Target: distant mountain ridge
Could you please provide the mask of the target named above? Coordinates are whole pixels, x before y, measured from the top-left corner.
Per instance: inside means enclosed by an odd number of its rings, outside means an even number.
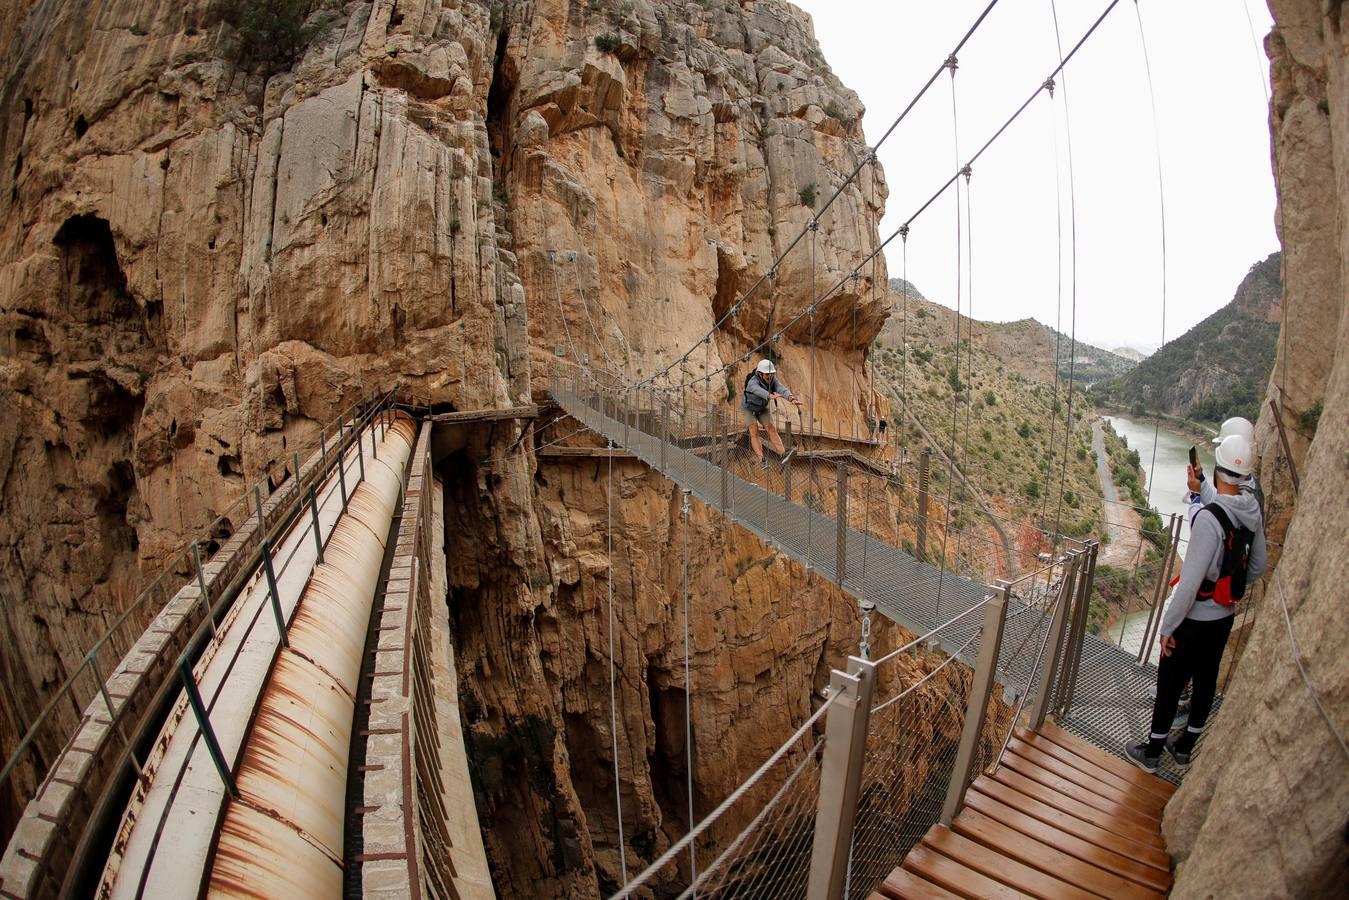
[[[1252,266],[1237,288],[1232,301],[1121,376],[1099,383],[1091,391],[1097,403],[1124,407],[1138,413],[1159,413],[1215,423],[1229,416],[1242,415],[1253,421],[1258,418],[1260,401],[1275,360],[1281,292],[1280,257],[1278,251]]]
[[[967,319],[962,314],[963,328],[969,327],[977,344],[1001,359],[1006,366],[1028,378],[1048,383],[1053,382],[1056,367],[1061,379],[1068,379],[1071,370],[1072,379],[1078,386],[1088,386],[1130,371],[1138,361],[1079,340],[1074,344],[1070,337],[1032,318],[1001,323]],[[895,309],[882,334],[890,340],[898,340],[902,320],[901,306],[905,283],[900,277],[889,280]],[[945,336],[949,339],[951,318],[949,307],[946,315],[942,315],[943,306],[927,299],[913,284],[908,283],[909,301],[921,301],[926,315],[934,315],[939,323],[945,326]],[[1057,349],[1057,366],[1051,364]]]

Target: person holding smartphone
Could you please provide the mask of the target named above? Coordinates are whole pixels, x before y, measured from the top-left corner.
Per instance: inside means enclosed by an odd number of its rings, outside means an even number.
[[[1190,460],[1188,474],[1188,486],[1191,494],[1189,511],[1191,523],[1200,508],[1215,501],[1217,492],[1213,484],[1206,479],[1198,458],[1197,447],[1192,447],[1190,451]],[[1242,417],[1230,417],[1222,423],[1219,434],[1212,442],[1218,446],[1229,436],[1238,435],[1244,438],[1250,446],[1254,448],[1254,427],[1250,421]],[[1253,494],[1263,518],[1265,507],[1265,500],[1262,488],[1252,469],[1252,473],[1246,477],[1239,487]]]
[[[1181,767],[1187,766],[1198,737],[1204,727],[1214,699],[1221,660],[1232,626],[1236,603],[1244,594],[1247,585],[1264,572],[1267,564],[1263,517],[1253,492],[1242,488],[1253,468],[1253,448],[1243,435],[1226,436],[1215,454],[1213,501],[1200,507],[1192,519],[1190,541],[1180,575],[1159,627],[1161,654],[1158,667],[1158,683],[1149,736],[1125,747],[1128,759],[1147,772],[1156,772],[1164,748]],[[1192,682],[1192,697],[1187,727],[1176,741],[1168,740],[1185,683]]]

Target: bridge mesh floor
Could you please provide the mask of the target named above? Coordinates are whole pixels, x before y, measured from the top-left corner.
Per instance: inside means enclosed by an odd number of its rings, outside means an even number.
[[[593,407],[574,390],[554,390],[554,400],[579,423],[612,441],[786,555],[806,565],[853,596],[876,603],[877,610],[916,635],[926,633],[979,603],[990,591],[984,584],[922,561],[873,536],[850,529],[846,532],[844,579],[838,579],[837,524],[833,518],[757,486],[696,453],[624,423]],[[1109,752],[1122,755],[1125,743],[1148,730],[1156,666],[1140,666],[1132,654],[1093,635],[1086,635],[1075,695],[1063,727]],[[999,659],[999,681],[1014,691],[1025,691],[1035,654],[1018,652],[1028,640],[1038,640],[1044,616],[1015,595],[1007,611],[1007,626]],[[977,657],[981,619],[978,613],[938,633],[937,642],[943,651],[972,665]],[[1159,774],[1179,782],[1180,771],[1167,767]]]

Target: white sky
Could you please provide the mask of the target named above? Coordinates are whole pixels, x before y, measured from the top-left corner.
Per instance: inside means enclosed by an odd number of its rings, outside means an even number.
[[[1162,339],[1162,269],[1157,160],[1139,27],[1133,0],[1123,0],[1066,68],[1054,101],[1043,93],[974,167],[970,194],[972,254],[966,251],[961,308],[977,318],[1002,322],[1030,316],[1052,325],[1056,322],[1055,122],[1059,133],[1063,243],[1062,331],[1072,327],[1068,158],[1063,116],[1065,93],[1070,108],[1077,219],[1077,335],[1097,345],[1155,348]],[[1261,0],[1139,0],[1156,91],[1166,208],[1167,339],[1174,338],[1230,300],[1247,269],[1277,248],[1266,100],[1268,61],[1252,41],[1245,2],[1261,42],[1273,23]],[[986,6],[986,0],[794,0],[814,18],[817,37],[830,66],[866,105],[865,131],[873,144]],[[1002,0],[960,54],[956,86],[961,161],[978,149],[1058,63],[1050,0]],[[896,229],[955,171],[950,78],[945,73],[879,150],[891,191],[881,237]],[[908,277],[929,299],[955,306],[957,261],[954,192],[949,192],[913,224],[908,251]],[[1109,0],[1062,0],[1056,5],[1065,55],[1105,7]],[[899,240],[886,249],[891,277],[902,274]]]

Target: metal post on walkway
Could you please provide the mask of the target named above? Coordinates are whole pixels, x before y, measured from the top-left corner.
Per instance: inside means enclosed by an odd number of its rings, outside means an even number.
[[[792,498],[792,473],[793,467],[791,461],[787,460],[783,466],[783,476],[784,480],[783,489],[783,494],[784,500],[791,502]]]
[[[1080,667],[1091,600],[1094,587],[1094,578],[1099,549],[1099,541],[1090,541],[1083,559],[1083,586],[1079,593],[1075,606],[1076,618],[1069,642],[1069,651],[1066,657],[1067,669],[1060,685],[1054,708],[1060,716],[1066,715],[1070,708]]]
[[[847,573],[847,561],[846,557],[848,522],[848,469],[841,459],[837,464],[836,533],[836,574],[837,582],[841,587],[844,583]]]
[[[325,429],[321,428],[320,433],[321,465],[321,470],[326,472],[327,466],[326,439],[326,434]]]
[[[324,545],[320,527],[319,511],[316,496],[315,487],[311,485],[308,491],[308,496],[311,514],[311,521],[317,553],[316,558],[316,564],[324,563]]]
[[[207,749],[221,779],[231,796],[237,798],[239,794],[230,769],[226,762],[211,724],[186,655],[179,656],[178,669],[200,732],[204,738]]]
[[[280,605],[278,588],[273,563],[270,543],[265,537],[261,544],[262,554],[270,601],[278,629],[281,645],[289,647],[284,617]]]
[[[379,428],[378,424],[375,424],[371,429],[372,458],[376,460],[378,459],[377,445]]]
[[[830,686],[831,707],[826,716],[824,746],[821,762],[819,791],[807,892],[807,900],[835,900],[843,895],[852,842],[875,678],[875,663],[856,657],[849,657],[848,672],[832,670]]]
[[[363,445],[358,433],[355,443],[355,447],[357,451],[358,469],[358,485],[365,480],[365,472],[363,458]]]
[[[1173,513],[1167,530],[1168,540],[1159,568],[1154,590],[1153,602],[1138,651],[1137,660],[1140,664],[1145,664],[1150,653],[1150,645],[1155,623],[1160,619],[1168,592],[1168,586],[1170,568],[1169,561],[1171,549],[1177,542],[1178,537],[1177,518]]]
[[[265,522],[261,494],[260,483],[255,481],[254,486],[254,493],[256,513],[260,532],[265,534]]]
[[[1059,665],[1061,643],[1063,639],[1068,607],[1077,595],[1077,584],[1083,551],[1075,551],[1070,554],[1060,591],[1060,595],[1051,619],[1042,657],[1038,661],[1038,674],[1034,700],[1030,710],[1030,730],[1038,729],[1044,722]]]
[[[669,430],[669,399],[662,399],[659,429],[659,467],[662,472],[667,472],[667,449]]]
[[[926,561],[926,541],[928,520],[930,448],[924,448],[920,456],[918,482],[918,507],[916,529],[916,557],[921,561]]]
[[[345,480],[345,464],[344,455],[339,455],[337,462],[337,468],[339,480],[340,495],[342,502],[343,513],[346,513],[348,497]]]
[[[731,511],[729,488],[728,466],[730,453],[729,434],[728,426],[724,416],[719,416],[721,427],[720,426],[721,443],[718,451],[720,460],[720,475],[721,503],[724,514],[729,515]]]
[[[294,484],[298,490],[300,483],[300,475],[301,469],[299,451],[294,451],[292,458],[294,473]]]
[[[217,637],[217,632],[206,586],[198,541],[194,540],[191,545],[192,555],[198,583],[199,597],[204,605],[206,619],[213,638]]]
[[[1010,582],[999,580],[997,589],[986,604],[978,657],[965,714],[963,730],[940,821],[949,827],[962,806],[978,744],[985,720],[987,704],[996,670],[1004,629],[1007,605],[1010,594]]]

